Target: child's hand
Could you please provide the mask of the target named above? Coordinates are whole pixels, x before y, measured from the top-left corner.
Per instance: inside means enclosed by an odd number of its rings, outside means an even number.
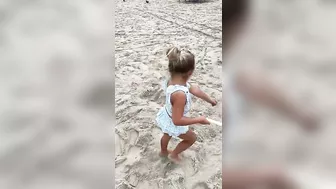
[[[212,99],[210,103],[212,106],[216,106],[217,105],[217,101],[214,99]]]
[[[200,116],[199,119],[199,123],[201,124],[205,124],[209,125],[210,123],[206,118],[205,116]]]

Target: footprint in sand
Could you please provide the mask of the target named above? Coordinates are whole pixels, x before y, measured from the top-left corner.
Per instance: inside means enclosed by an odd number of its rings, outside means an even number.
[[[126,166],[128,167],[126,171],[125,169],[126,176],[125,177],[125,181],[130,185],[135,188],[138,188],[138,185],[142,183],[143,181],[144,176],[145,178],[150,177],[153,172],[148,169],[148,162],[143,160],[138,160],[140,161],[134,161],[130,163]]]
[[[136,146],[136,144],[138,140],[139,136],[139,132],[135,130],[131,130],[128,134],[128,140],[126,144],[126,151],[125,156],[126,156],[128,161],[136,161],[140,159],[140,155],[141,151],[140,147]]]
[[[153,135],[149,132],[143,131],[145,132],[143,132],[138,136],[138,140],[136,141],[136,145],[139,147],[143,148],[147,148],[147,146],[149,146],[154,139]]]
[[[210,189],[210,187],[204,182],[198,182],[200,183],[195,183],[197,184],[193,185],[192,189]]]
[[[116,184],[116,189],[133,189],[134,187],[127,183],[123,182]]]
[[[130,152],[131,148],[135,147],[138,141],[139,137],[139,132],[135,130],[131,130],[128,134],[129,138],[128,143],[129,141],[129,150]]]
[[[119,135],[115,135],[116,139],[115,137],[115,154],[118,155],[122,154],[122,151],[124,147],[123,148],[124,143],[122,141],[121,137]]]
[[[175,175],[170,175],[170,179],[168,179],[168,180],[164,182],[164,187],[162,188],[168,188],[181,189],[185,189],[185,179],[183,175],[181,174],[173,174]]]
[[[135,145],[137,141],[139,136],[139,132],[135,130],[131,130],[128,134],[129,138],[129,144],[133,146]]]
[[[139,135],[138,131],[134,130],[130,130],[125,137],[125,132],[119,131],[117,136],[116,137],[116,145],[115,143],[117,158],[116,156],[115,163],[117,165],[121,164],[125,162],[131,163],[130,162],[139,160],[140,156],[141,149],[140,148],[136,146],[137,140],[138,142]]]
[[[120,137],[120,135],[116,134],[118,135],[114,135],[116,136],[115,143],[115,152],[116,156],[115,161],[115,165],[117,166],[122,163],[126,160],[126,157],[122,155],[125,153],[125,144],[124,140]]]
[[[198,157],[201,155],[197,152],[192,152],[192,151],[187,154],[185,154],[185,155],[182,161],[183,161],[182,167],[185,172],[185,173],[187,177],[191,177],[198,173],[202,167],[204,159],[204,157]]]
[[[135,173],[131,173],[131,174],[127,176],[126,180],[128,181],[129,185],[133,186],[131,187],[136,187],[138,185],[139,181],[139,176]]]
[[[147,99],[151,101],[161,103],[159,104],[164,103],[165,99],[163,90],[161,89],[160,85],[156,84],[155,85],[149,88],[142,93],[141,92],[140,98],[145,99]]]

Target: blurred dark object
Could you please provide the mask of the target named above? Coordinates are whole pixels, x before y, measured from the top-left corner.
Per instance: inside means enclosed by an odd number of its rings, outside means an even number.
[[[245,15],[247,11],[248,1],[246,0],[224,0],[223,3],[223,7],[224,9],[222,15],[223,13],[223,25],[224,27],[232,22],[237,20]]]
[[[223,7],[224,9],[222,13],[223,15],[223,42],[224,46],[223,50],[227,49],[229,39],[233,37],[231,33],[236,33],[237,26],[239,26],[241,22],[245,19],[248,11],[248,7],[249,3],[247,0],[224,0],[223,3]]]

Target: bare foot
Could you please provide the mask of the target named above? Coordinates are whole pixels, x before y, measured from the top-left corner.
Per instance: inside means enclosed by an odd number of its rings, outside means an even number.
[[[161,151],[159,154],[160,157],[166,157],[170,154],[171,154],[172,151],[171,150],[167,150],[166,152]]]
[[[180,164],[182,160],[181,159],[178,155],[171,154],[167,156],[169,157],[168,158],[172,161],[177,164]]]

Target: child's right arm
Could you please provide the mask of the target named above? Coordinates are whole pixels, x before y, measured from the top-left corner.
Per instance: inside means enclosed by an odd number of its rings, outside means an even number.
[[[192,85],[189,90],[191,94],[192,93],[195,96],[202,99],[207,102],[211,104],[213,106],[214,106],[218,103],[213,99],[211,98],[197,86],[196,85]]]
[[[172,111],[172,118],[174,125],[181,126],[196,124],[210,124],[206,117],[202,116],[194,118],[190,118],[186,117],[183,116],[184,108],[184,107],[186,103],[186,94],[185,96],[184,92],[176,92],[171,95]]]

